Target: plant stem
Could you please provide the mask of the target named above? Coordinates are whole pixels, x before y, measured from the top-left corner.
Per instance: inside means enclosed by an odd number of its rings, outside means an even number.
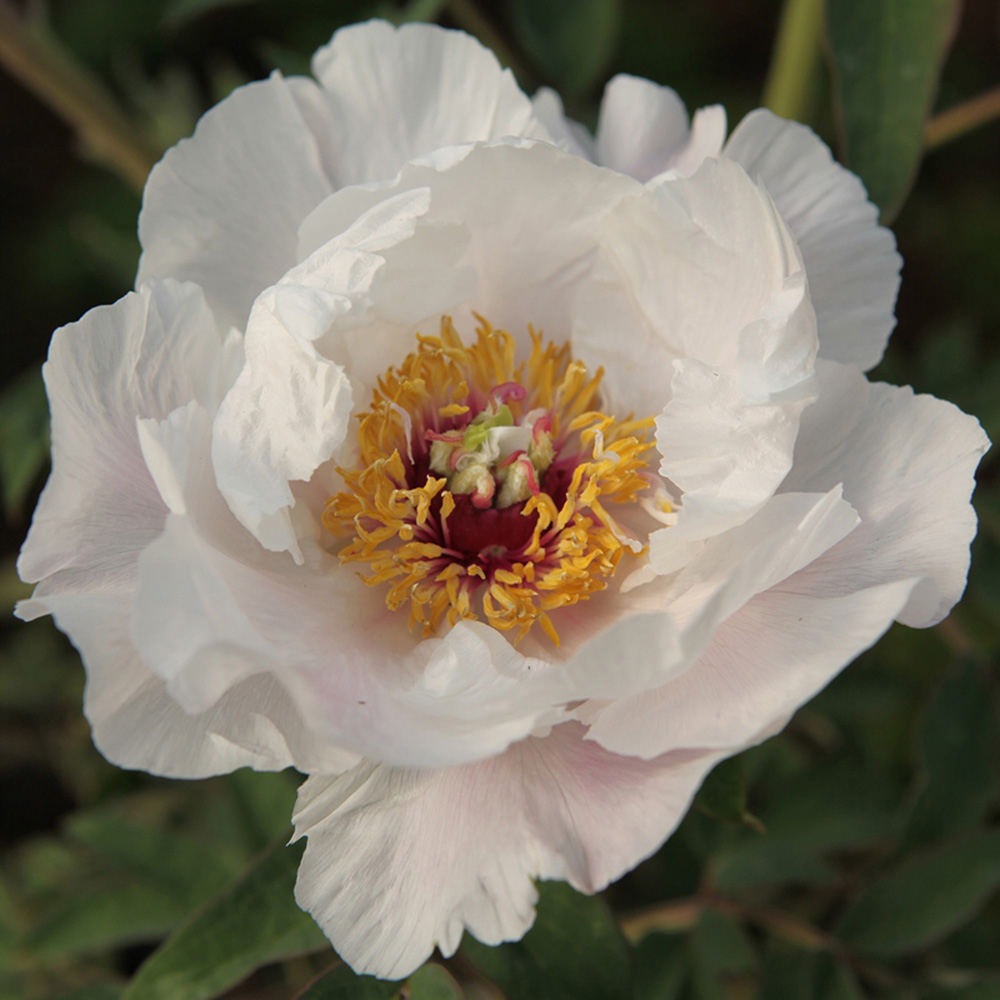
[[[623,934],[633,944],[637,944],[651,931],[677,932],[691,929],[697,922],[703,911],[710,905],[708,899],[698,896],[674,901],[622,916],[619,921]]]
[[[810,103],[816,71],[821,52],[824,0],[785,0],[763,95],[763,104],[777,115],[794,120],[804,120]]]
[[[29,90],[61,118],[73,127],[88,152],[113,170],[140,192],[157,157],[148,141],[126,116],[100,82],[85,68],[36,21],[29,22],[20,16],[6,0],[0,0],[0,63]]]
[[[621,917],[619,923],[624,934],[632,944],[636,944],[653,931],[675,933],[692,930],[705,910],[712,910],[755,925],[779,937],[808,952],[826,952],[854,969],[869,980],[885,988],[898,986],[895,976],[889,971],[862,959],[847,948],[837,939],[799,917],[768,907],[755,907],[709,893],[677,900]]]
[[[954,106],[932,118],[927,124],[925,132],[925,142],[928,150],[940,146],[978,127],[1000,118],[1000,85],[974,98]]]

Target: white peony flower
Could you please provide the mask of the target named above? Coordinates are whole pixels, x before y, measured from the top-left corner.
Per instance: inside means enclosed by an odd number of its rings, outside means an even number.
[[[18,566],[38,587],[20,615],[52,614],[82,653],[88,672],[86,708],[98,746],[111,761],[165,775],[196,778],[244,766],[307,771],[294,821],[308,841],[296,893],[351,966],[386,978],[407,975],[437,947],[450,955],[466,929],[488,944],[520,937],[532,923],[536,879],[564,879],[586,893],[598,890],[659,848],[711,766],[772,733],[894,620],[925,627],[944,618],[963,590],[975,520],[968,502],[974,468],[988,444],[977,423],[947,403],[865,379],[891,332],[900,261],[863,189],[808,129],[757,110],[728,137],[721,107],[688,116],[673,91],[623,75],[608,84],[595,139],[567,119],[550,91],[529,100],[489,52],[460,32],[372,23],[340,31],[313,59],[317,80],[272,78],[235,91],[152,171],[139,224],[144,250],[135,292],[55,333],[45,373],[52,410],[54,466]]]

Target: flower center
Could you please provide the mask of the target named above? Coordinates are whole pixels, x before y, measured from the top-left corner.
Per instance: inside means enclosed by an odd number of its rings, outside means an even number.
[[[591,376],[566,345],[556,346],[529,327],[532,349],[526,363],[516,364],[514,337],[479,317],[476,343],[464,346],[450,318],[444,317],[438,337],[417,336],[418,349],[380,378],[370,408],[360,416],[358,468],[338,470],[346,488],[328,501],[322,523],[335,537],[351,539],[340,552],[341,561],[367,563],[363,579],[371,586],[388,584],[387,605],[394,609],[409,604],[411,628],[420,625],[426,638],[444,622],[485,619],[493,628],[516,631],[517,642],[537,623],[555,643],[559,640],[549,612],[576,603],[605,588],[624,554],[642,552],[642,545],[608,513],[608,504],[635,503],[647,484],[646,463],[652,419],[617,421],[596,409],[602,370]]]

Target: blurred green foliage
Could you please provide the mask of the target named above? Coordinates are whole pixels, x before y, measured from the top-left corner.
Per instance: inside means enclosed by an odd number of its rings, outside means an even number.
[[[883,210],[883,216],[894,217],[915,175],[923,145],[922,132],[936,88],[941,65],[949,43],[958,10],[958,0],[828,0],[829,36],[833,59],[837,107],[842,124],[846,160],[865,182],[871,199]]]
[[[1000,499],[993,456],[984,463],[977,501],[981,519],[967,598],[948,622],[927,634],[896,628],[795,717],[785,733],[717,769],[678,831],[659,852],[598,899],[585,899],[561,884],[542,885],[538,922],[523,941],[490,949],[468,939],[454,959],[425,967],[403,985],[358,978],[342,965],[290,895],[298,854],[283,848],[297,777],[243,773],[199,783],[172,783],[112,768],[93,750],[80,709],[82,670],[74,652],[48,621],[19,626],[8,614],[25,589],[14,576],[13,560],[46,469],[47,419],[38,371],[52,329],[125,292],[135,272],[137,196],[125,183],[82,158],[68,129],[0,72],[2,238],[0,261],[6,281],[0,433],[3,530],[0,716],[0,1000],[194,1000],[225,995],[234,1000],[428,1000],[475,997],[667,1000],[853,1000],[864,997],[995,1000],[1000,996],[1000,797],[996,664],[1000,651]],[[341,0],[53,0],[32,7],[67,51],[110,90],[159,149],[189,132],[201,113],[235,86],[271,71],[308,72],[308,55],[342,24],[370,16],[436,20],[478,32],[516,70],[524,86],[555,85],[576,117],[593,125],[603,82],[614,71],[630,72],[673,85],[691,107],[722,101],[734,122],[760,100],[779,17],[778,0],[590,0],[569,6],[553,0]],[[995,270],[1000,248],[1000,145],[995,124],[929,154],[895,227],[906,264],[894,345],[877,375],[942,396],[978,415],[994,440],[1000,433],[1000,309]],[[995,0],[967,0],[935,99],[953,4],[944,0],[829,0],[831,63],[816,65],[807,103],[809,120],[860,172],[883,208],[898,208],[916,169],[924,116],[995,86],[1000,8]],[[886,35],[902,19],[913,36]]]

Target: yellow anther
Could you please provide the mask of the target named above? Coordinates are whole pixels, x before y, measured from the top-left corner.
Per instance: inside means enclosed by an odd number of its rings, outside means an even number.
[[[409,625],[427,637],[446,623],[480,619],[520,641],[536,623],[555,645],[560,639],[548,612],[573,604],[606,587],[621,558],[628,553],[628,534],[611,517],[607,505],[634,502],[647,485],[646,460],[654,420],[628,417],[621,424],[597,408],[602,371],[592,374],[572,357],[569,345],[546,342],[541,332],[529,327],[531,349],[527,360],[517,364],[515,338],[479,317],[475,343],[464,344],[450,318],[443,318],[438,336],[417,335],[417,349],[378,379],[371,406],[358,420],[359,464],[354,469],[339,469],[345,488],[328,501],[322,523],[334,537],[343,540],[340,559],[368,564],[362,577],[368,585],[389,585],[385,600],[389,608],[409,607]],[[524,501],[520,515],[534,519],[530,537],[508,560],[454,551],[452,541],[457,502],[445,478],[427,475],[422,483],[414,480],[414,466],[426,468],[428,435],[460,430],[496,386],[514,382],[525,389],[524,398],[506,400],[515,424],[535,409],[545,411],[556,469],[570,457],[576,462],[559,504],[546,490],[546,478],[539,473],[539,491]],[[463,521],[461,537],[468,538],[469,521]],[[478,516],[466,506],[462,518]]]

